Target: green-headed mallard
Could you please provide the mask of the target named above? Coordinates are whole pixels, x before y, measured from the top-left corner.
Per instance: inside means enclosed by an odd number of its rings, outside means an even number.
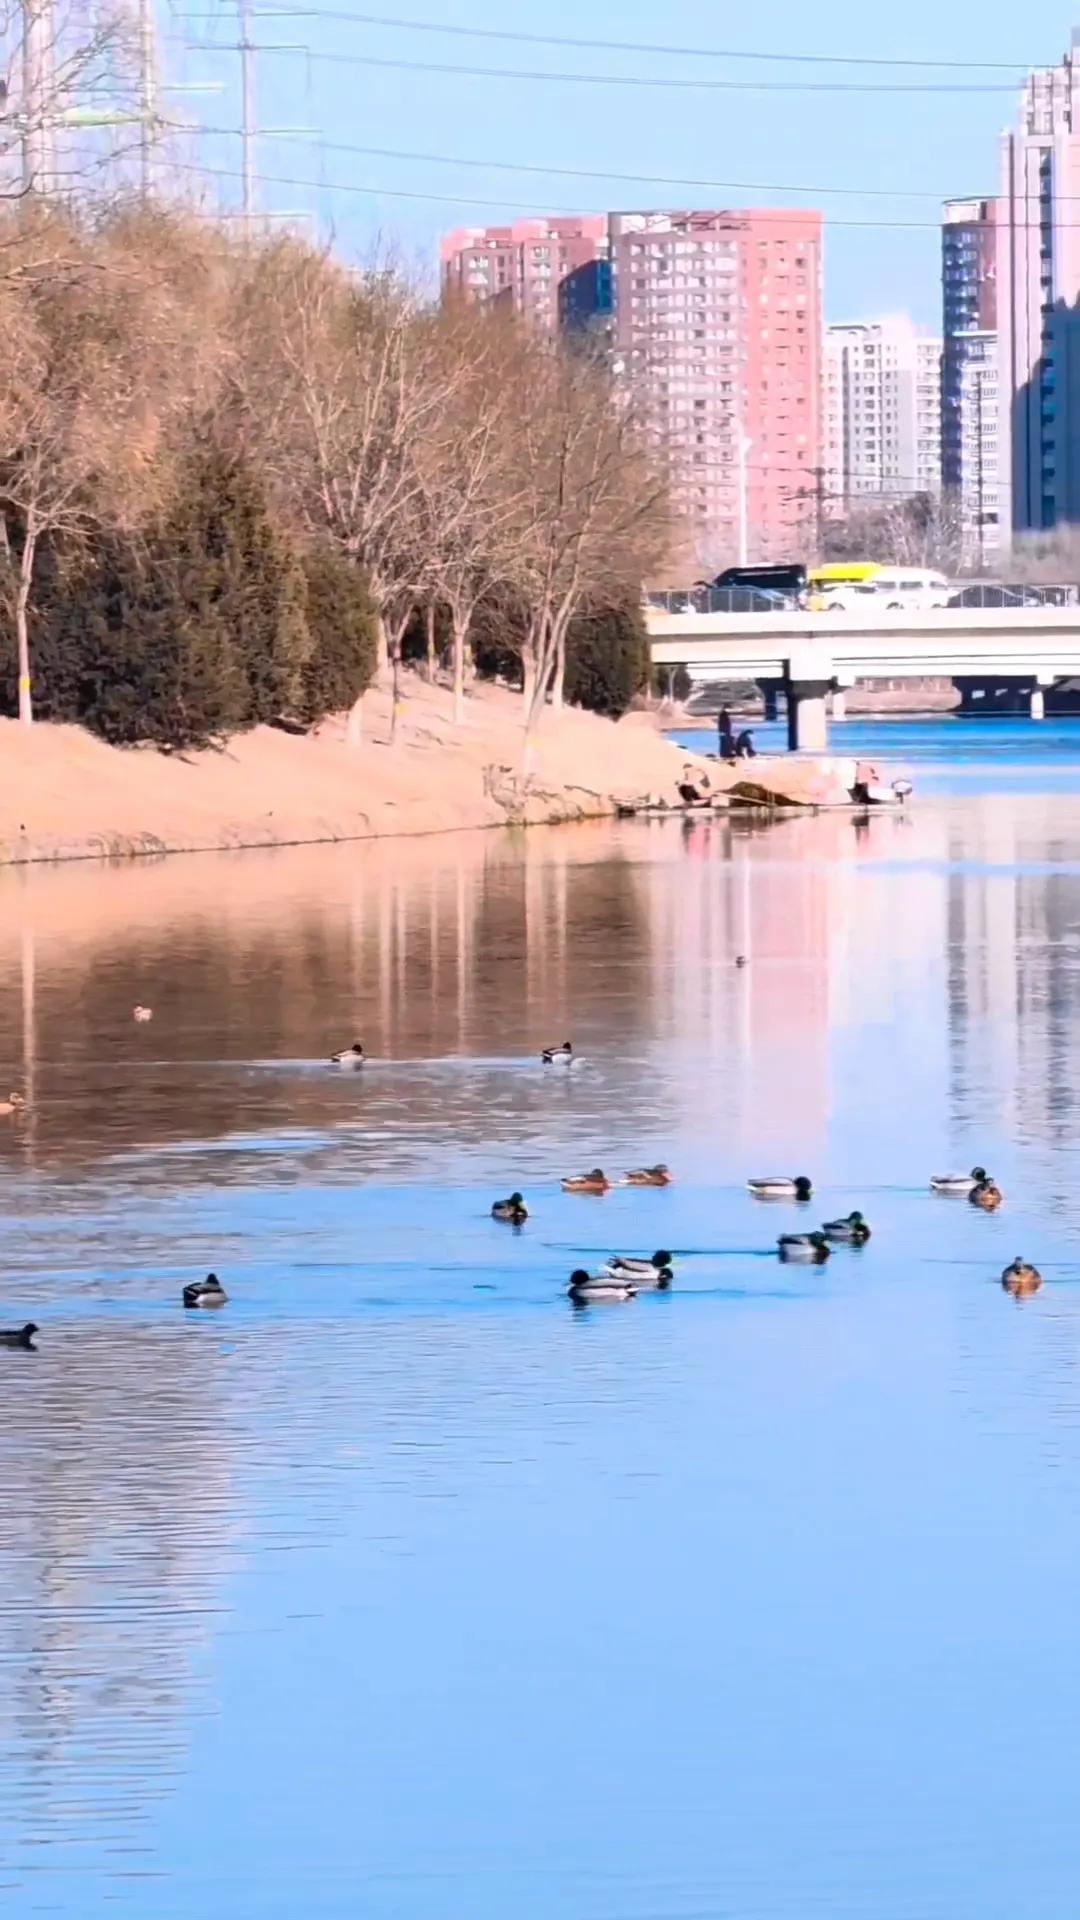
[[[361,1068],[365,1063],[365,1055],[363,1045],[358,1041],[338,1051],[330,1057],[330,1065],[346,1068]]]
[[[521,1225],[528,1217],[528,1209],[521,1192],[514,1192],[508,1198],[494,1203],[491,1209],[493,1219]]]
[[[1029,1295],[1039,1290],[1043,1283],[1043,1278],[1038,1269],[1018,1256],[1010,1265],[1004,1269],[1001,1278],[1003,1288],[1015,1296]]]
[[[573,1051],[572,1044],[567,1040],[559,1046],[548,1047],[542,1050],[541,1059],[543,1064],[547,1065],[559,1063],[569,1065],[573,1059]]]
[[[216,1273],[209,1273],[204,1280],[185,1285],[183,1289],[183,1304],[186,1309],[213,1309],[223,1307],[227,1302],[228,1297]]]
[[[748,1189],[759,1199],[793,1199],[803,1202],[810,1201],[813,1191],[812,1180],[807,1176],[770,1176],[748,1180]]]
[[[650,1288],[665,1290],[670,1287],[673,1276],[673,1255],[665,1250],[659,1250],[649,1259],[630,1256],[612,1256],[604,1264],[603,1273],[615,1279],[628,1282],[639,1288]]]
[[[822,1229],[823,1234],[829,1241],[857,1245],[864,1245],[871,1236],[871,1229],[860,1211],[853,1211],[847,1217],[824,1223]]]
[[[624,1301],[635,1297],[636,1288],[625,1280],[619,1280],[608,1275],[591,1276],[584,1269],[577,1269],[571,1275],[567,1293],[575,1303],[583,1304],[594,1301]]]
[[[21,1328],[0,1330],[0,1347],[36,1351],[33,1341],[39,1330],[35,1323],[27,1323]]]
[[[1002,1204],[1003,1194],[992,1177],[986,1176],[971,1188],[968,1196],[970,1203],[986,1211],[996,1210]]]
[[[664,1187],[672,1183],[672,1176],[666,1164],[659,1163],[654,1166],[630,1170],[624,1176],[624,1184],[636,1187]]]
[[[822,1264],[830,1257],[831,1249],[822,1231],[806,1234],[780,1236],[778,1243],[779,1256],[782,1261]]]
[[[980,1166],[973,1169],[969,1175],[955,1174],[936,1175],[931,1177],[930,1186],[933,1191],[944,1194],[965,1195],[969,1194],[973,1188],[986,1180],[986,1170]]]
[[[612,1183],[600,1168],[595,1168],[591,1172],[578,1176],[564,1178],[561,1183],[563,1190],[568,1193],[594,1194],[603,1195],[609,1191]]]

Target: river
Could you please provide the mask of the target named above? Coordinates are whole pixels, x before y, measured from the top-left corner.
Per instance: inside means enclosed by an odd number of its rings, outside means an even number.
[[[714,1920],[1066,1920],[1079,1882],[1080,1314],[1077,1118],[1080,1029],[1080,726],[983,723],[981,752],[953,724],[849,724],[851,750],[915,769],[916,795],[906,814],[592,825],[275,853],[0,872],[0,1069],[29,1105],[0,1124],[5,1205],[2,1324],[40,1323],[39,1353],[0,1352],[0,1884],[7,1914],[189,1920]],[[662,1246],[677,1254],[673,1291],[575,1312],[562,1291],[573,1265]],[[871,1220],[872,1242],[815,1270],[779,1266],[776,1235],[855,1208]],[[669,1190],[564,1196],[560,1174],[664,1159],[676,1174]],[[927,1191],[931,1172],[989,1166],[1007,1196],[996,1216]],[[755,1202],[745,1177],[774,1170],[814,1176],[811,1208]],[[221,1315],[184,1315],[180,1287],[214,1267],[231,1295]],[[1018,1251],[1046,1274],[1043,1292],[1017,1305],[998,1279]],[[533,1211],[520,1235],[489,1220],[489,1204],[519,1186]],[[324,1057],[358,1035],[373,1058],[363,1075],[334,1075]],[[570,1037],[583,1057],[571,1072],[537,1064],[540,1045]]]

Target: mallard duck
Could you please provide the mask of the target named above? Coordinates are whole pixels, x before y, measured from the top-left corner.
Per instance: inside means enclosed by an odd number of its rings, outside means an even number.
[[[520,1192],[514,1192],[507,1199],[495,1202],[491,1209],[492,1219],[518,1224],[523,1223],[528,1217],[528,1208]]]
[[[636,1288],[627,1281],[622,1281],[607,1275],[590,1276],[584,1269],[577,1269],[571,1275],[567,1291],[570,1298],[577,1303],[596,1301],[624,1301],[635,1297]]]
[[[1004,1269],[1001,1278],[1003,1288],[1016,1296],[1032,1294],[1040,1289],[1043,1283],[1042,1274],[1018,1255],[1011,1265]]]
[[[561,1063],[569,1065],[573,1058],[573,1051],[572,1044],[567,1040],[560,1046],[544,1048],[541,1055],[542,1063],[546,1065]]]
[[[871,1236],[871,1230],[860,1211],[853,1211],[847,1217],[824,1223],[821,1231],[829,1241],[858,1245],[864,1245]]]
[[[36,1351],[33,1341],[39,1330],[35,1323],[27,1323],[19,1329],[0,1330],[0,1347]]]
[[[933,1191],[946,1194],[967,1195],[975,1187],[987,1179],[986,1170],[981,1166],[973,1169],[969,1175],[951,1174],[931,1176],[930,1186]]]
[[[356,1041],[352,1045],[342,1049],[330,1057],[330,1064],[335,1066],[349,1068],[361,1068],[365,1063],[364,1048],[360,1042]]]
[[[209,1273],[204,1280],[185,1285],[183,1289],[183,1306],[188,1309],[211,1309],[223,1307],[227,1302],[228,1297],[216,1273]]]
[[[779,1256],[782,1261],[822,1264],[830,1257],[831,1249],[822,1231],[806,1234],[780,1236],[778,1243]]]
[[[813,1191],[812,1180],[807,1176],[772,1176],[748,1180],[748,1188],[755,1196],[762,1199],[795,1199],[801,1201],[810,1201]]]
[[[564,1178],[561,1183],[563,1190],[568,1193],[595,1194],[599,1195],[606,1194],[611,1188],[611,1182],[600,1168],[595,1168],[589,1173],[578,1176]]]
[[[665,1250],[659,1250],[649,1259],[635,1257],[613,1256],[606,1261],[603,1270],[606,1275],[640,1285],[668,1288],[673,1277],[673,1255]]]
[[[628,1171],[624,1176],[625,1184],[638,1187],[663,1187],[672,1183],[672,1176],[668,1167],[661,1162],[654,1166]]]
[[[1002,1204],[1003,1194],[992,1177],[985,1176],[982,1180],[972,1187],[968,1196],[970,1203],[986,1211],[996,1210]]]
[[[26,1104],[25,1098],[21,1093],[12,1091],[6,1101],[0,1101],[0,1115],[9,1115],[19,1112],[25,1108]]]
[[[133,1018],[136,1023],[145,1023],[153,1020],[153,1009],[148,1006],[141,1004],[137,1004],[133,1010]]]

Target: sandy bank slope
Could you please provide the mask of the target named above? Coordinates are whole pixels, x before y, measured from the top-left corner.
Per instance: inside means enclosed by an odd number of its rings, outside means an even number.
[[[466,723],[453,727],[449,694],[410,675],[396,746],[388,747],[389,696],[374,689],[365,700],[366,741],[356,750],[346,746],[342,721],[327,722],[316,735],[298,739],[265,727],[232,740],[226,749],[182,756],[110,748],[78,728],[39,725],[28,732],[13,721],[0,721],[0,863],[318,841],[576,818],[612,811],[615,800],[656,792],[673,798],[675,779],[688,756],[666,742],[647,720],[631,718],[617,724],[576,710],[544,717],[527,786],[521,782],[520,698],[503,690],[483,687],[469,703]]]

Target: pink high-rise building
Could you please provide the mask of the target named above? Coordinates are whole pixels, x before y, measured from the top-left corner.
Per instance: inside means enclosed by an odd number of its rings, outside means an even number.
[[[820,498],[822,447],[822,219],[817,211],[752,209],[736,211],[624,212],[609,216],[614,311],[614,348],[617,365],[644,397],[658,440],[669,451],[674,505],[690,531],[700,567],[806,557]]]
[[[608,216],[580,215],[518,220],[507,226],[456,229],[443,237],[440,249],[443,298],[477,302],[499,299],[552,331],[559,321],[559,283],[576,269],[607,254]]]

